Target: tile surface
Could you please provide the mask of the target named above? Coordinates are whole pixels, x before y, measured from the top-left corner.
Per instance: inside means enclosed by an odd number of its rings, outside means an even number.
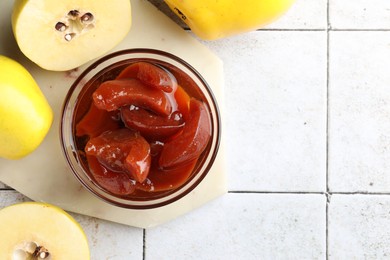
[[[146,259],[237,259],[260,259],[280,259],[284,258],[295,259],[323,259],[325,254],[325,196],[321,195],[239,194],[229,194],[203,207],[192,214],[173,221],[169,224],[146,231]],[[168,239],[175,236],[181,239]]]
[[[329,13],[330,23],[332,28],[339,29],[390,29],[390,1],[386,0],[329,0]]]
[[[143,230],[141,229],[127,226],[77,214],[71,214],[80,224],[83,228],[87,236],[91,250],[91,259],[142,259],[143,253]]]
[[[390,223],[390,219],[389,215],[390,209],[390,196],[386,195],[377,196],[371,195],[333,195],[329,207],[329,225],[328,229],[329,235],[329,259],[390,259],[390,238],[388,230]]]
[[[354,192],[360,191],[390,192],[390,99],[390,74],[385,68],[390,68],[390,34],[386,32],[330,32],[330,47],[329,128],[329,186],[332,191]]]
[[[380,259],[390,259],[390,146],[390,0],[297,0],[292,8],[280,19],[260,30],[217,41],[202,42],[224,61],[225,79],[225,111],[224,118],[227,149],[228,182],[230,193],[188,214],[158,227],[142,230],[76,214],[72,214],[84,229],[90,242],[92,260],[123,259],[149,260],[160,259]],[[0,208],[29,199],[0,183]],[[185,29],[189,29],[167,7],[162,0],[149,0]],[[16,50],[15,44],[5,49]]]
[[[207,44],[224,62],[225,75],[226,117],[226,134],[229,141],[228,157],[229,189],[234,190],[278,191],[325,191],[326,139],[326,34],[322,32],[287,32],[261,31]]]
[[[304,29],[308,30],[317,29],[327,29],[327,0],[296,0],[290,9],[282,16],[264,28],[269,29]]]

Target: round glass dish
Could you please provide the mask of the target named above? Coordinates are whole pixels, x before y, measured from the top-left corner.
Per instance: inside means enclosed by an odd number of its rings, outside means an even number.
[[[74,82],[65,98],[61,113],[60,134],[62,149],[69,167],[75,176],[86,189],[104,201],[116,206],[134,209],[149,209],[164,206],[181,198],[193,190],[205,178],[212,166],[217,154],[220,142],[221,130],[220,114],[216,100],[209,86],[202,76],[187,62],[172,54],[158,50],[150,49],[129,49],[110,54],[100,59],[87,68]],[[174,189],[156,192],[140,192],[139,194],[122,196],[110,192],[99,185],[91,174],[85,156],[79,146],[75,132],[75,126],[81,114],[85,114],[92,101],[92,93],[102,82],[113,79],[127,66],[136,62],[148,62],[181,73],[177,75],[184,75],[183,80],[192,88],[187,88],[186,92],[191,96],[203,102],[207,107],[211,120],[211,136],[206,148],[199,158],[190,176],[182,185]]]

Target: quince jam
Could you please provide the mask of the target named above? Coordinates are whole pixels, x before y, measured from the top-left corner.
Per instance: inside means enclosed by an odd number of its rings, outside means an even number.
[[[175,189],[183,185],[191,176],[201,162],[204,152],[208,147],[211,134],[211,117],[207,106],[203,101],[203,96],[192,79],[174,66],[161,62],[145,60],[123,65],[119,64],[102,72],[89,82],[81,94],[76,108],[74,130],[76,145],[83,167],[95,183],[103,189],[117,196],[140,198],[153,194],[164,193]]]

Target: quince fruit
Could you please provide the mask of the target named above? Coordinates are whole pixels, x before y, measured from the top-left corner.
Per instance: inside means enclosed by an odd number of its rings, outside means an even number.
[[[6,207],[0,210],[0,228],[1,232],[0,241],[0,259],[25,260],[63,260],[78,259],[86,260],[90,259],[90,252],[87,238],[82,228],[71,215],[60,208],[49,204],[38,202],[22,202]]]
[[[67,71],[78,67],[108,52],[123,40],[131,28],[132,21],[130,0],[91,0],[87,1],[73,0],[64,0],[60,1],[46,0],[15,0],[12,17],[12,24],[14,36],[20,49],[24,54],[28,58],[39,66],[47,70],[58,71]]]
[[[22,65],[11,59],[0,55],[0,96],[2,97],[0,103],[0,157],[8,159],[18,159],[27,155],[36,149],[40,144],[50,129],[53,119],[53,112],[45,97],[34,79],[31,75]]]
[[[214,40],[258,29],[275,20],[289,9],[295,0],[246,0],[242,1],[228,0],[211,1],[207,0],[190,0],[186,1],[180,0],[164,0],[167,4],[191,29],[199,37],[206,40]]]

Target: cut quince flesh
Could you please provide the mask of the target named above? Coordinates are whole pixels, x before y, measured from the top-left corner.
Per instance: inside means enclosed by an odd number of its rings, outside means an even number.
[[[14,34],[18,45],[21,51],[31,60],[44,69],[56,71],[64,71],[73,69],[82,65],[106,53],[112,49],[123,40],[129,31],[131,26],[131,5],[129,0],[92,0],[88,1],[72,0],[55,1],[51,0],[15,0],[12,18],[12,25]]]
[[[63,210],[55,206],[39,202],[24,202],[9,206],[0,210],[0,228],[1,232],[0,241],[0,259],[20,260],[29,259],[63,260],[76,259],[90,259],[90,255],[88,243],[86,236],[81,227],[70,215]]]

